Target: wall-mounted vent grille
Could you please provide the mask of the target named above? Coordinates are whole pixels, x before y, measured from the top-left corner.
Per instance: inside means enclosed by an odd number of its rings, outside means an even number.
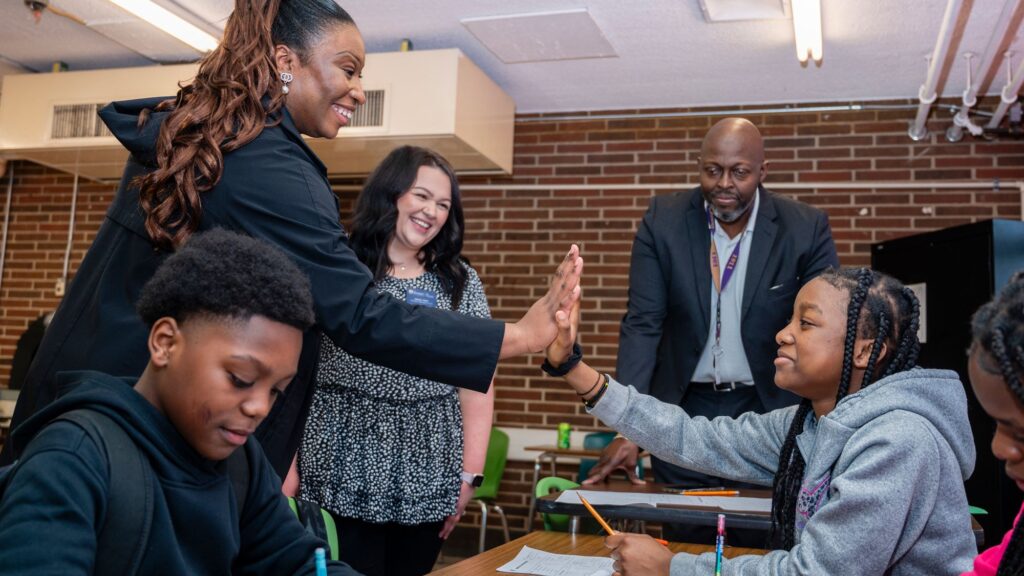
[[[51,137],[53,139],[86,138],[108,136],[112,135],[105,125],[100,119],[97,113],[100,108],[104,107],[107,103],[98,103],[96,104],[81,104],[57,105],[53,106]]]
[[[383,126],[383,122],[385,98],[385,90],[370,90],[365,93],[366,103],[356,109],[350,127],[379,127]]]

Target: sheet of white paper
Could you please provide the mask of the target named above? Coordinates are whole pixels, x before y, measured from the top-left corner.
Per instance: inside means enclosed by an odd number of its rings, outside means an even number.
[[[655,507],[661,505],[667,505],[714,507],[733,512],[771,512],[771,498],[693,496],[665,493],[615,492],[606,491],[567,490],[560,493],[557,501],[562,503],[581,504],[577,493],[581,493],[592,505],[647,505]]]
[[[611,576],[613,572],[613,561],[607,557],[595,557],[572,555],[556,554],[533,549],[525,545],[513,560],[498,568],[498,572],[518,574],[528,574],[540,576]]]

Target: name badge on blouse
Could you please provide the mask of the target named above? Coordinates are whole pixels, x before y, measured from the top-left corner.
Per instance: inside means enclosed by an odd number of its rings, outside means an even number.
[[[418,305],[433,308],[437,308],[437,297],[435,293],[431,291],[415,288],[408,288],[406,296],[406,303],[413,305]]]

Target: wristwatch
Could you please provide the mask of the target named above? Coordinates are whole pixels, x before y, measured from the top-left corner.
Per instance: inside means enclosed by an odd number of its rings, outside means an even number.
[[[464,471],[461,474],[461,480],[468,484],[472,487],[477,488],[481,486],[483,482],[484,478],[484,474],[476,474]]]

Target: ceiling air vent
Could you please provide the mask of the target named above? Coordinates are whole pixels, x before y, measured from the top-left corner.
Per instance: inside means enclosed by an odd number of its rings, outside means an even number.
[[[94,104],[69,104],[53,106],[51,118],[51,139],[58,140],[76,138],[86,138],[110,136],[112,135],[98,115],[98,111],[107,103],[96,103]]]
[[[357,107],[353,116],[352,121],[348,126],[355,127],[383,127],[384,109],[386,90],[368,90],[364,92],[366,101],[362,106]]]

